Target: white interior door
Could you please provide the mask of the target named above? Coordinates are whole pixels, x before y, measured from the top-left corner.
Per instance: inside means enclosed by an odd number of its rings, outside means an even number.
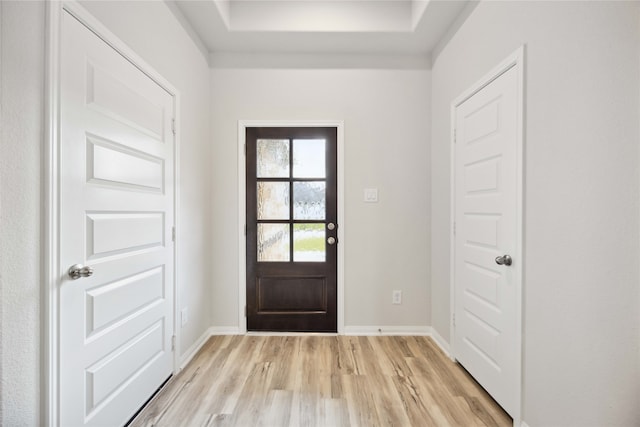
[[[173,302],[174,252],[172,237],[174,218],[173,158],[174,138],[172,127],[174,104],[172,96],[65,10],[62,19],[60,89],[60,144],[59,148],[60,220],[59,360],[60,426],[117,426],[125,424],[173,371],[172,339],[174,324]],[[74,264],[92,267],[93,275],[73,280],[66,272]],[[88,275],[86,268],[81,274]]]
[[[519,173],[517,159],[518,123],[518,73],[514,66],[455,108],[455,265],[455,295],[454,299],[455,357],[512,417],[517,404],[519,367],[518,362],[520,355],[517,326],[519,322],[518,295],[520,261],[516,256],[519,244],[517,218]],[[512,264],[507,261],[505,254],[511,258]]]

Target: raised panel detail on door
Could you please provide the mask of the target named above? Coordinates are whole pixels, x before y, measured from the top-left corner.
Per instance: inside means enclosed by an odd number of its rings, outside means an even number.
[[[118,189],[130,189],[134,191],[151,191],[162,192],[164,188],[164,159],[152,156],[143,152],[129,148],[124,145],[104,140],[88,134],[87,141],[87,176],[88,182],[114,187]]]
[[[105,213],[93,213],[87,213],[87,257],[90,259],[155,247],[164,245],[164,230],[165,226],[164,213],[153,212],[149,213],[121,213],[117,212]]]
[[[160,320],[156,323],[127,342],[86,369],[86,418],[90,419],[94,412],[98,410],[120,391],[128,385],[150,364],[164,353],[164,321]]]
[[[152,99],[133,88],[134,84],[127,84],[90,60],[86,64],[87,74],[87,105],[94,109],[147,133],[160,141],[164,141],[164,126],[166,118],[165,110]]]
[[[470,194],[494,190],[498,190],[498,186],[500,159],[499,157],[489,157],[465,166],[465,178],[464,182],[465,186],[465,191]]]
[[[500,218],[498,215],[466,215],[465,220],[468,226],[467,242],[467,246],[479,245],[485,247],[490,247],[495,248],[498,240],[498,225]]]
[[[491,366],[496,372],[501,372],[502,368],[499,364],[499,352],[498,347],[499,343],[498,339],[501,332],[490,323],[484,320],[472,311],[465,311],[464,316],[462,320],[466,321],[466,326],[468,330],[468,334],[462,339],[474,352]]]
[[[258,305],[257,309],[258,313],[277,312],[288,312],[292,311],[301,312],[315,312],[326,313],[327,309],[327,285],[325,277],[261,277],[258,281]],[[307,292],[301,294],[298,290],[302,287],[306,288]]]
[[[474,110],[466,112],[463,118],[465,122],[465,143],[469,145],[481,140],[484,140],[499,129],[500,109],[500,95],[495,98],[487,101],[483,104],[477,105]]]
[[[498,304],[498,281],[500,274],[492,270],[467,262],[466,262],[461,273],[461,280],[468,284],[464,292],[468,295],[471,295],[483,300],[484,303],[487,304],[497,311],[499,311]]]
[[[158,267],[151,270],[120,279],[86,291],[87,333],[88,337],[108,327],[116,326],[127,318],[135,315],[157,303],[161,303],[165,296],[165,289],[166,283],[163,267]]]

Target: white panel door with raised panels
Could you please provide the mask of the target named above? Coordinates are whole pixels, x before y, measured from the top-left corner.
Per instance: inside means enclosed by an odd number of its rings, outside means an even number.
[[[516,67],[510,69],[455,108],[456,141],[455,146],[455,303],[454,312],[455,342],[455,357],[504,409],[512,415],[516,405],[517,369],[517,300],[515,264],[521,261],[513,258],[513,265],[499,264],[496,258],[506,255],[515,256],[517,241],[517,180],[518,78]]]
[[[125,424],[173,371],[172,337],[173,333],[174,269],[174,251],[172,237],[174,196],[173,177],[174,136],[172,130],[175,104],[171,95],[66,11],[62,19],[60,87],[60,269],[61,273],[59,297],[59,414],[61,426],[119,426]],[[66,273],[74,263],[93,268],[93,275],[74,280]]]

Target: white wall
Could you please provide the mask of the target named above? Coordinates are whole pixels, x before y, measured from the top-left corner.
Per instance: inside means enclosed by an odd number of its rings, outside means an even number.
[[[432,141],[432,325],[445,337],[449,336],[449,126],[450,102],[522,44],[526,44],[525,239],[525,278],[524,420],[530,425],[631,426],[640,423],[639,276],[639,178],[638,174],[640,51],[639,2],[481,2],[436,58],[433,68]]]
[[[164,2],[152,1],[132,1],[120,2],[91,0],[81,2],[87,9],[173,85],[181,94],[180,127],[179,202],[177,231],[178,237],[178,279],[179,293],[178,298],[180,309],[187,307],[189,321],[182,330],[180,347],[183,354],[198,340],[211,324],[210,290],[212,273],[210,260],[212,215],[211,168],[212,149],[209,124],[210,120],[209,69],[206,60]]]
[[[41,245],[41,203],[42,179],[41,164],[43,132],[44,5],[38,2],[19,2],[1,1],[0,6],[1,23],[0,44],[1,57],[0,106],[1,110],[0,131],[0,367],[0,426],[35,426],[40,424],[39,396],[41,367],[40,341]]]
[[[238,328],[238,229],[239,225],[238,204],[237,120],[345,120],[345,223],[339,225],[344,229],[345,271],[345,325],[350,328],[378,326],[406,327],[411,326],[427,327],[430,321],[429,278],[429,136],[430,132],[429,89],[430,72],[426,70],[385,70],[213,69],[212,74],[212,120],[215,149],[214,164],[214,244],[212,260],[214,269],[213,324],[219,327]],[[363,204],[363,189],[367,187],[378,187],[380,201],[376,204]],[[394,289],[403,289],[403,305],[391,305],[391,294]]]
[[[0,426],[41,426],[42,353],[41,308],[42,223],[44,219],[42,201],[43,109],[44,105],[45,11],[44,2],[28,1],[0,1],[1,21],[1,78],[2,112],[0,156],[0,314],[0,381]],[[209,103],[209,70],[205,60],[163,2],[90,2],[87,6],[101,20],[178,89],[182,96],[180,166],[181,170],[179,218],[180,266],[179,279],[181,290],[179,297],[182,305],[190,308],[190,321],[182,331],[181,350],[186,351],[210,326],[210,277],[211,203]]]

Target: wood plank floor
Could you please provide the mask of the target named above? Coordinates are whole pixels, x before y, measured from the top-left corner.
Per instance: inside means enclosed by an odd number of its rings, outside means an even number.
[[[188,366],[170,381],[165,388],[139,415],[132,423],[132,427],[153,426],[375,426],[512,426],[512,420],[460,366],[450,361],[429,337],[283,336],[215,336],[210,339]]]

